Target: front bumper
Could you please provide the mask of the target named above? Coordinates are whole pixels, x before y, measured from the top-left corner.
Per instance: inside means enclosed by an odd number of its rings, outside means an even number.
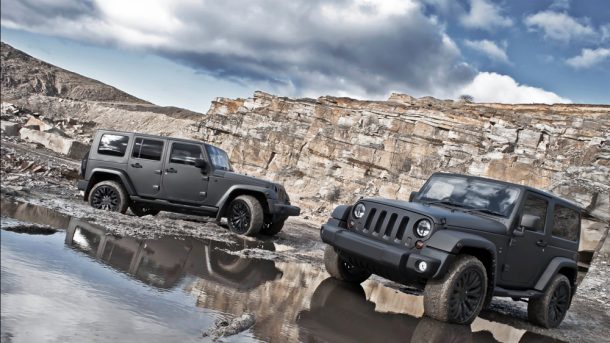
[[[362,235],[340,226],[338,220],[332,218],[329,223],[322,225],[321,236],[323,242],[336,248],[341,256],[351,260],[356,260],[359,267],[364,268],[371,272],[399,282],[411,280],[431,279],[437,277],[443,266],[452,259],[452,255],[446,252],[430,248],[412,249],[391,244]],[[422,261],[426,262],[427,266],[425,271],[417,270],[417,264]]]
[[[296,216],[300,215],[300,209],[299,207],[287,204],[273,204],[271,207],[271,212],[274,216],[281,217]]]
[[[79,180],[77,183],[77,189],[83,191],[85,191],[86,190],[88,185],[88,181],[86,180]]]

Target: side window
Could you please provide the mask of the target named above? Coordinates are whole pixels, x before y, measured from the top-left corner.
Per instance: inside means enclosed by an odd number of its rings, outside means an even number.
[[[195,159],[203,159],[202,150],[199,145],[180,143],[173,143],[171,152],[170,157],[170,163],[183,164],[195,166]]]
[[[98,148],[98,153],[104,155],[116,156],[120,157],[124,156],[126,151],[129,140],[128,136],[112,134],[103,134],[100,140]]]
[[[572,209],[559,205],[555,205],[554,209],[552,235],[561,238],[573,241],[577,241],[578,239],[580,222],[580,216],[578,212]]]
[[[537,223],[536,227],[532,229],[531,228],[528,230],[539,232],[544,232],[544,229],[547,211],[548,205],[548,201],[541,197],[536,196],[532,194],[527,194],[523,209],[523,215],[528,214],[539,217],[540,219]]]
[[[132,157],[136,158],[147,159],[156,161],[160,161],[162,156],[164,141],[155,140],[140,138],[138,136],[135,140],[132,152]]]

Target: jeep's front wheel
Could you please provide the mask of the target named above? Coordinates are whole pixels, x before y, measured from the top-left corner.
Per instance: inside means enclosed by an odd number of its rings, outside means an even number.
[[[461,324],[470,324],[477,317],[483,306],[487,289],[487,278],[485,268],[481,261],[473,256],[467,255],[460,255],[453,264],[443,278],[436,280],[429,280],[425,286],[424,297],[424,311],[427,316],[445,322]]]
[[[262,206],[256,198],[248,195],[242,195],[235,198],[230,204],[228,210],[227,219],[230,230],[240,235],[255,236],[261,229],[264,222],[264,214]]]
[[[105,180],[94,185],[89,194],[89,203],[93,208],[116,212],[125,213],[129,205],[129,198],[126,192],[120,183],[110,180]]]
[[[368,279],[372,274],[357,267],[342,259],[332,246],[328,245],[327,244],[324,255],[324,262],[327,272],[336,279],[347,282],[359,284]]]
[[[528,305],[528,318],[533,323],[546,328],[555,328],[562,322],[570,306],[571,300],[571,285],[569,279],[564,275],[559,274],[554,277],[542,296],[537,298],[530,298]]]
[[[267,223],[264,224],[261,230],[262,234],[270,236],[274,236],[275,235],[281,231],[287,218],[283,218],[277,219],[271,222]]]

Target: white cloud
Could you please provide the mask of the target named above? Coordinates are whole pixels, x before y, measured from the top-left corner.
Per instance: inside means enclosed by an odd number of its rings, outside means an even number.
[[[608,24],[603,25],[600,27],[601,39],[603,41],[610,40],[610,23]]]
[[[438,96],[441,91],[455,89],[472,80],[477,71],[464,63],[460,50],[446,34],[444,26],[434,17],[426,15],[420,0],[342,0],[331,3],[321,0],[304,0],[296,1],[270,0],[259,2],[244,0],[202,2],[193,0],[136,0],[132,1],[110,0],[73,1],[1,0],[2,26],[26,31],[67,38],[90,44],[136,49],[158,55],[210,76],[290,96],[333,94],[351,94],[367,98],[382,98],[389,90],[396,89],[418,96],[432,94]]]
[[[478,41],[466,40],[465,45],[470,48],[486,55],[493,60],[498,61],[505,63],[510,64],[510,62],[506,53],[507,44],[508,43],[504,42],[502,47],[498,46],[495,42],[488,40],[480,40]]]
[[[470,11],[462,15],[459,20],[462,25],[468,28],[474,28],[478,29],[491,30],[497,27],[507,27],[512,26],[513,23],[511,19],[501,15],[501,8],[485,0],[470,0]]]
[[[566,13],[546,10],[526,17],[523,21],[530,30],[541,31],[545,38],[566,42],[577,39],[588,39],[595,38],[597,34],[594,28],[588,24],[588,18],[578,19],[572,17]]]
[[[570,103],[571,100],[561,97],[555,93],[543,90],[544,89],[519,84],[510,76],[487,72],[481,72],[476,76],[472,82],[461,89],[455,97],[463,94],[472,95],[475,102],[500,103]]]
[[[602,62],[610,57],[610,49],[606,48],[588,49],[586,48],[581,50],[581,54],[567,59],[566,63],[572,67],[578,69],[582,69],[589,68],[593,66]]]

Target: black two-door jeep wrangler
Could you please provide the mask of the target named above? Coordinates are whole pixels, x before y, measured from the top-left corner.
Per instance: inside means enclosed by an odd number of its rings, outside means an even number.
[[[282,185],[234,172],[226,152],[218,147],[198,141],[120,131],[97,130],[90,152],[84,158],[81,165],[82,180],[77,183],[77,189],[84,191],[84,198],[92,207],[125,213],[128,207],[138,216],[156,215],[160,210],[216,217],[218,221],[226,216],[231,231],[250,236],[260,233],[274,236],[281,230],[287,217],[299,215],[301,209],[290,204],[290,199]]]
[[[437,173],[432,175],[419,192],[412,192],[410,202],[379,198],[364,198],[351,205],[338,206],[321,230],[322,241],[328,244],[325,253],[325,266],[330,275],[346,282],[361,283],[373,273],[399,283],[416,286],[423,290],[425,314],[438,320],[464,324],[471,323],[494,296],[511,297],[516,300],[527,299],[529,320],[544,327],[555,327],[560,324],[569,308],[576,288],[578,247],[579,243],[581,210],[578,206],[547,193],[526,186],[482,178],[456,174]]]

